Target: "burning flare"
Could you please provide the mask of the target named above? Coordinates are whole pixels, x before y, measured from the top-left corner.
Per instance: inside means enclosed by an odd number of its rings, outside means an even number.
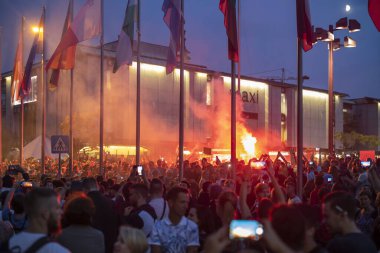
[[[257,142],[257,141],[256,137],[252,136],[253,135],[249,133],[245,127],[241,129],[243,130],[242,131],[240,139],[243,146],[244,150],[243,152],[247,154],[248,158],[250,159],[257,156],[256,155],[255,145]]]

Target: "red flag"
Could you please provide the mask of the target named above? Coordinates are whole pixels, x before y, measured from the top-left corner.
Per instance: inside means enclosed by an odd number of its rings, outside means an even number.
[[[377,29],[380,33],[380,0],[369,0],[368,3],[368,8],[369,14]]]
[[[16,53],[13,70],[13,76],[11,84],[11,100],[13,104],[15,101],[19,100],[20,94],[20,86],[23,76],[23,62],[22,64],[23,58],[23,36],[22,29],[21,29],[17,48]]]
[[[238,42],[237,35],[236,14],[236,0],[220,0],[219,7],[219,8],[222,12],[224,16],[224,24],[226,28],[226,31],[228,39],[228,55],[229,59],[235,62],[239,62],[239,55]]]
[[[52,64],[59,61],[62,53],[67,49],[77,44],[82,41],[88,40],[100,35],[102,27],[101,26],[101,7],[100,0],[88,0],[85,4],[80,10],[74,19],[73,22],[68,29],[47,64],[46,69],[52,68]]]
[[[74,67],[76,46],[73,46],[66,49],[59,53],[59,56],[57,53],[57,57],[52,58],[52,62],[50,66],[53,70],[51,76],[49,84],[50,88],[56,88],[58,84],[60,69],[73,69]],[[63,28],[61,40],[64,36],[64,35],[70,26],[72,21],[72,12],[73,2],[74,1],[70,0],[66,17],[65,22]]]
[[[307,0],[297,0],[297,28],[298,38],[301,40],[303,49],[305,52],[310,50],[314,46],[312,45],[313,37],[313,33],[311,23],[311,19],[309,5],[309,1]]]

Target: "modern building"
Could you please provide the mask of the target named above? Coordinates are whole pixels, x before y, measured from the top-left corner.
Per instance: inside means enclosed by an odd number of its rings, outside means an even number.
[[[237,104],[238,125],[237,130],[238,154],[243,148],[240,138],[248,132],[256,137],[258,153],[273,150],[281,150],[296,147],[297,89],[295,85],[250,77],[241,76],[240,95]],[[175,156],[178,147],[179,89],[179,69],[168,75],[165,70],[167,47],[145,43],[141,43],[141,145],[149,150],[151,158]],[[195,65],[187,61],[185,67],[185,149],[193,152],[201,150],[205,147],[216,148],[230,148],[230,74],[207,69],[205,66]],[[116,42],[105,45],[104,71],[105,110],[104,117],[104,145],[135,145],[136,105],[136,61],[130,66],[122,66],[117,73],[113,73]],[[99,145],[100,49],[95,47],[79,46],[77,50],[74,78],[74,145],[78,148],[84,144]],[[314,148],[328,149],[328,91],[305,87],[303,94],[304,124],[304,148]],[[58,88],[47,91],[47,136],[68,133],[70,81],[70,71],[62,71]],[[25,144],[41,134],[42,110],[41,100],[43,83],[49,83],[50,70],[46,79],[42,80],[41,64],[35,64],[32,76],[32,90],[25,107]],[[18,146],[19,130],[19,102],[12,102],[10,96],[11,72],[2,74],[3,136],[7,141],[3,148]],[[343,132],[343,99],[348,95],[335,92],[335,132]],[[336,149],[342,149],[341,143],[335,142]]]

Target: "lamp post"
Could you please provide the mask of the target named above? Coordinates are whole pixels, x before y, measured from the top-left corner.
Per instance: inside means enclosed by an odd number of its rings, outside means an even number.
[[[344,36],[344,43],[342,46],[340,43],[340,39],[335,39],[334,35],[334,31],[348,29],[350,33],[353,32],[359,31],[361,27],[359,22],[354,19],[349,19],[349,21],[347,17],[339,19],[336,23],[336,26],[334,30],[333,25],[329,25],[329,29],[325,30],[321,28],[316,28],[314,35],[314,44],[318,41],[323,41],[328,42],[328,51],[329,49],[328,58],[328,146],[329,154],[332,155],[335,153],[334,137],[335,117],[334,86],[333,67],[334,63],[333,52],[339,50],[341,46],[348,47],[356,47],[356,43],[353,39],[348,36]]]

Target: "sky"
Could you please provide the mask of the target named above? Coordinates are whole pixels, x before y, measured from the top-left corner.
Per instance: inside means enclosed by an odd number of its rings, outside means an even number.
[[[286,82],[295,84],[297,75],[296,18],[295,0],[241,0],[241,74],[253,77],[281,79],[281,68],[285,69]],[[341,18],[347,16],[360,22],[362,27],[361,31],[349,34],[347,30],[335,31],[335,36],[341,39],[348,35],[357,41],[357,48],[344,48],[334,53],[334,90],[348,94],[350,98],[367,97],[380,98],[380,36],[368,14],[367,0],[310,0],[310,9],[313,26],[327,29],[329,24],[333,24]],[[26,17],[24,62],[26,62],[33,36],[31,26],[37,24],[41,14],[42,6],[46,5],[47,10],[45,35],[47,47],[47,58],[51,56],[59,42],[69,0],[0,0],[0,25],[3,29],[1,41],[2,45],[2,72],[12,71],[17,41],[20,29],[22,16]],[[223,21],[223,16],[218,7],[219,0],[185,0],[185,14],[186,46],[191,53],[191,63],[206,66],[211,70],[229,72],[231,67],[227,55],[227,39]],[[167,46],[169,42],[169,32],[162,19],[163,13],[161,9],[163,0],[141,0],[141,35],[143,41]],[[328,55],[327,42],[318,42],[311,51],[306,52],[303,57],[304,63],[302,72],[311,78],[305,81],[303,85],[327,90],[328,84]],[[105,43],[115,41],[120,31],[124,16],[127,0],[104,0],[105,4],[104,16],[105,20]],[[75,0],[74,12],[77,13],[80,7],[84,4],[85,0]],[[350,13],[345,11],[346,3],[352,7]],[[86,43],[99,44],[98,38]]]

